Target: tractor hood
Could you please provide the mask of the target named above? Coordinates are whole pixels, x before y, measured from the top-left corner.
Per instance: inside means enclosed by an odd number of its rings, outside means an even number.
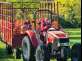
[[[60,31],[50,31],[49,30],[48,35],[50,35],[55,38],[55,37],[58,38],[68,38],[68,37],[64,32]]]

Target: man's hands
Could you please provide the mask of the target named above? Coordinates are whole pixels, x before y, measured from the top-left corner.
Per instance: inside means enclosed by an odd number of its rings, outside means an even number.
[[[47,26],[44,27],[45,29],[49,27]]]
[[[52,28],[56,28],[53,26],[52,24]]]

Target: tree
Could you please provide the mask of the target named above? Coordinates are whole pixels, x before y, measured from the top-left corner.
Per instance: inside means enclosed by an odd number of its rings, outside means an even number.
[[[59,5],[59,15],[61,18],[59,21],[63,19],[71,24],[75,27],[77,27],[81,26],[81,0],[0,0],[1,1],[6,2],[4,1],[9,2],[23,2],[21,1],[26,2],[30,2],[37,1],[35,2],[44,1],[58,1]],[[20,4],[22,3],[18,4],[17,3],[13,4],[16,9],[18,7],[19,8],[23,6],[23,8],[28,7],[32,8],[35,7],[39,7],[39,4],[24,4],[26,3]],[[19,11],[17,12],[20,13],[16,15],[18,15],[22,13],[20,12],[22,11],[23,14],[25,11],[26,10],[21,10]],[[36,11],[34,10],[35,11],[32,10],[28,10],[29,13],[34,12]],[[22,14],[21,16],[22,18],[23,18]],[[31,15],[28,16],[33,17]],[[53,6],[53,8],[54,8],[54,7]],[[66,23],[66,25],[67,25],[67,24]],[[70,27],[70,26],[69,25],[69,27]],[[20,17],[20,16],[19,16],[19,17]]]
[[[78,26],[81,22],[81,0],[55,0],[53,1],[58,1],[59,3],[59,15],[63,15],[63,18],[65,18],[65,21],[68,21],[76,27],[78,27]]]

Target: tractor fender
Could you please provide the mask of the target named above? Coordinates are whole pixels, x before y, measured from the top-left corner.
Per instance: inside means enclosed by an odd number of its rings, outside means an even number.
[[[33,46],[36,47],[38,46],[38,43],[35,35],[33,31],[34,30],[29,30],[24,33],[29,36],[30,39]]]

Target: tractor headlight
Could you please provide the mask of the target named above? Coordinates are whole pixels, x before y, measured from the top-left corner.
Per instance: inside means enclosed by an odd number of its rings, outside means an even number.
[[[64,43],[59,43],[58,41],[57,46],[70,46],[70,42]]]
[[[58,41],[57,46],[60,46],[60,43]]]

